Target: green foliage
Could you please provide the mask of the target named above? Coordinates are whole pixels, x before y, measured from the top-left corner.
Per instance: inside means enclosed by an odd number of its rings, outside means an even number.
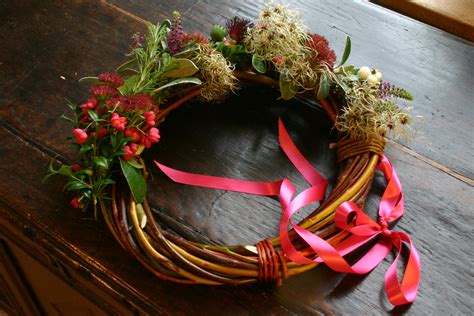
[[[88,77],[84,77],[80,79],[79,78],[79,82],[87,85],[98,84],[103,84],[102,80],[101,82],[97,77],[93,77],[89,76]]]
[[[243,64],[249,60],[251,55],[249,54],[244,46],[240,45],[227,45],[226,46],[224,42],[222,42],[217,45],[216,50],[222,53],[223,56],[229,61],[234,64]]]
[[[346,38],[346,42],[344,52],[342,58],[340,62],[337,66],[336,68],[341,66],[346,62],[350,55],[351,51],[351,39],[348,35]]]
[[[329,79],[326,73],[322,73],[320,77],[320,81],[318,90],[317,94],[317,98],[318,100],[322,100],[328,97],[330,91],[330,87],[331,87]]]
[[[264,61],[256,56],[257,55],[253,55],[252,58],[252,65],[257,72],[264,74],[266,71],[266,66],[265,61]]]
[[[169,66],[168,65],[168,70],[161,75],[164,77],[179,78],[193,76],[197,71],[198,73],[199,69],[191,60],[182,58],[176,58],[178,59],[173,59]]]
[[[297,87],[296,87],[291,79],[288,74],[288,70],[287,69],[283,69],[280,73],[279,81],[279,85],[281,94],[281,96],[284,100],[288,100],[294,97],[297,91]]]
[[[215,42],[221,42],[227,34],[228,33],[226,29],[223,27],[219,25],[214,25],[211,31],[211,39]]]
[[[127,161],[120,159],[121,169],[125,177],[133,195],[135,201],[139,204],[143,203],[146,195],[147,188],[146,183],[141,171],[135,167]]]

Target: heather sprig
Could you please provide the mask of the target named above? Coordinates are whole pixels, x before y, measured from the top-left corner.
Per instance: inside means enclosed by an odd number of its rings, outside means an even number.
[[[412,101],[414,97],[413,97],[412,93],[405,89],[400,87],[398,87],[390,83],[386,82],[382,82],[380,86],[378,91],[380,98],[384,99],[393,98],[399,98]]]

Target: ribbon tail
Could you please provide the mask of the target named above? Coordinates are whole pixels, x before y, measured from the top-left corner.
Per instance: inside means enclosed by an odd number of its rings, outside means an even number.
[[[216,189],[227,190],[242,193],[252,194],[256,195],[275,196],[279,194],[281,184],[282,180],[270,182],[257,182],[242,180],[220,177],[189,173],[170,168],[155,161],[155,163],[162,172],[175,182],[182,184]]]
[[[411,240],[404,232],[396,232],[398,236],[394,243],[398,251],[398,253],[394,261],[390,266],[385,275],[385,289],[389,300],[391,304],[396,306],[414,302],[416,298],[421,274],[420,261],[418,253]],[[401,284],[398,279],[397,267],[403,242],[408,243],[410,248],[410,255],[402,279]]]
[[[325,192],[328,182],[307,160],[296,146],[285,127],[280,117],[278,122],[279,132],[279,138],[280,146],[285,153],[289,159],[304,178],[313,186],[322,186]]]

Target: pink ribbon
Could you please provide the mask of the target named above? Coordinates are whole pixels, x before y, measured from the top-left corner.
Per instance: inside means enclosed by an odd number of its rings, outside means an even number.
[[[335,214],[335,222],[338,227],[353,234],[335,247],[321,238],[291,221],[293,214],[303,207],[323,199],[327,188],[327,180],[305,159],[292,140],[280,118],[279,123],[279,136],[280,146],[296,168],[311,186],[293,198],[295,191],[293,184],[286,178],[271,182],[257,182],[217,177],[184,172],[167,167],[155,161],[156,165],[170,178],[175,182],[183,184],[232,191],[257,195],[278,196],[282,210],[282,218],[280,222],[280,240],[282,248],[286,255],[291,261],[301,264],[308,264],[323,262],[332,269],[339,272],[361,274],[367,273],[374,269],[391,251],[394,246],[397,251],[397,256],[387,271],[385,277],[385,289],[390,303],[394,305],[400,305],[413,302],[416,297],[420,276],[420,262],[418,254],[409,236],[403,232],[389,230],[388,225],[402,216],[404,211],[404,202],[400,182],[391,162],[383,155],[376,169],[382,171],[387,181],[387,186],[380,202],[378,223],[374,221],[352,202],[348,200],[337,207]],[[289,238],[288,231],[288,223],[299,236],[307,243],[317,256],[313,259],[306,258],[294,247]],[[345,260],[343,256],[359,248],[377,236],[381,236],[375,244],[362,258],[352,265]],[[397,274],[397,267],[403,243],[408,244],[410,251],[409,258],[400,284]]]

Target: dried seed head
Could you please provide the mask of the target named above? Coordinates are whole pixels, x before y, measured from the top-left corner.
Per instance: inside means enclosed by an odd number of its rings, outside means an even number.
[[[218,102],[222,101],[229,92],[235,90],[237,87],[237,80],[233,74],[234,67],[230,62],[226,60],[224,56],[212,48],[208,45],[201,45],[201,49],[197,55],[196,62],[200,70],[200,76],[203,83],[200,98],[204,101],[208,101]]]

